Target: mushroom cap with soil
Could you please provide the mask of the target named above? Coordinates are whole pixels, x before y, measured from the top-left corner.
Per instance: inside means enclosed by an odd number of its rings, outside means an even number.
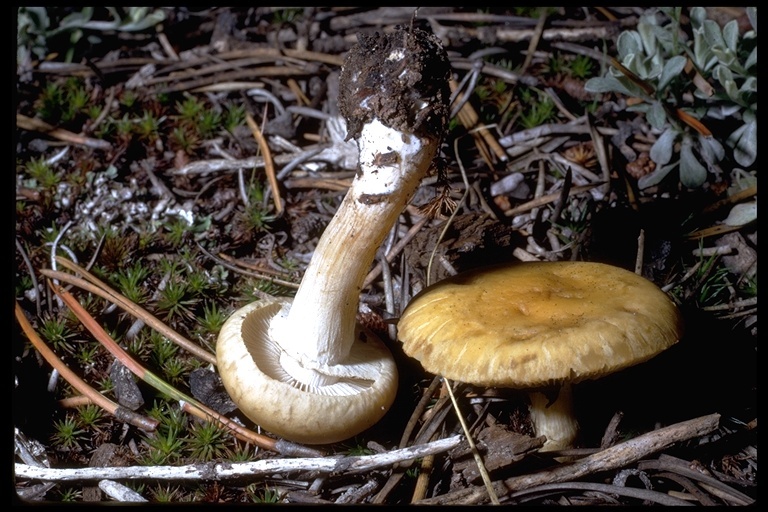
[[[398,322],[398,335],[405,353],[418,360],[427,371],[458,381],[479,385],[531,390],[531,415],[537,435],[547,435],[546,451],[570,447],[577,434],[577,426],[570,403],[570,385],[589,379],[595,379],[648,360],[677,342],[683,334],[683,323],[678,308],[666,294],[650,281],[627,270],[602,263],[580,262],[529,262],[494,266],[473,270],[450,277],[423,290],[410,301]],[[551,390],[558,388],[560,393],[556,400],[550,400],[538,390]]]
[[[398,382],[396,365],[387,346],[355,321],[362,285],[377,251],[428,170],[439,148],[448,115],[450,63],[437,37],[417,29],[399,29],[389,34],[360,34],[358,43],[346,55],[340,78],[339,109],[347,123],[347,137],[356,139],[359,151],[359,169],[337,212],[321,236],[294,299],[264,299],[239,309],[225,322],[217,342],[217,365],[225,388],[243,413],[260,426],[291,441],[313,444],[334,443],[354,436],[379,421],[394,401]]]

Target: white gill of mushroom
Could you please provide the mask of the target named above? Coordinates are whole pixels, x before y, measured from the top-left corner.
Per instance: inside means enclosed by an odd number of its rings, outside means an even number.
[[[284,370],[299,382],[313,386],[333,384],[341,377],[369,380],[373,375],[348,375],[350,369],[342,367],[356,338],[356,317],[361,286],[379,247],[429,168],[439,142],[437,138],[423,138],[387,127],[376,117],[364,125],[357,139],[359,150],[359,170],[339,208],[322,235],[291,304],[286,304],[270,323],[269,335],[282,349],[280,362]]]

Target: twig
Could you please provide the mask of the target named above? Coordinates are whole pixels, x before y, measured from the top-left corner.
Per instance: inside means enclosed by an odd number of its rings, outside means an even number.
[[[705,435],[718,428],[720,414],[711,414],[658,429],[606,449],[572,463],[525,475],[517,476],[493,483],[494,488],[499,496],[543,485],[577,479],[597,472],[608,471],[629,465],[651,454],[665,449],[675,443]],[[485,488],[472,487],[421,501],[417,504],[478,504],[484,499],[486,492]]]
[[[718,504],[704,492],[690,479],[681,475],[671,472],[664,472],[653,475],[659,479],[668,479],[677,483],[700,502],[703,506],[715,506]]]
[[[15,477],[49,481],[65,482],[108,479],[113,480],[139,480],[143,479],[184,481],[195,480],[220,480],[261,477],[301,471],[315,471],[332,475],[343,474],[356,474],[391,466],[395,464],[451,450],[460,444],[462,436],[456,435],[451,437],[420,445],[367,456],[325,457],[281,459],[268,459],[251,462],[235,463],[231,462],[194,464],[179,466],[96,467],[65,469],[37,467],[19,463],[15,464]]]
[[[27,268],[32,284],[32,290],[34,290],[34,295],[36,310],[38,317],[42,315],[42,310],[39,286],[32,264],[23,246],[17,237],[15,240],[17,250],[22,258]]]
[[[503,147],[499,143],[487,127],[481,122],[477,113],[469,102],[464,102],[462,106],[458,111],[458,118],[467,130],[471,131],[473,137],[478,148],[489,166],[493,168],[494,164],[488,151],[492,151],[496,158],[502,161],[508,160],[508,157]],[[450,80],[449,85],[454,92],[458,89],[458,85],[454,80]],[[456,100],[460,103],[463,103],[463,93],[459,93]]]
[[[70,143],[100,150],[112,150],[111,144],[103,140],[86,137],[61,128],[57,128],[39,119],[26,117],[22,114],[16,113],[16,120],[17,126],[27,130],[42,132],[54,138]]]
[[[386,255],[384,259],[388,263],[392,263],[397,256],[429,220],[426,216],[411,227],[404,237],[398,241]],[[364,289],[371,285],[376,278],[378,278],[382,271],[382,263],[380,260],[373,269],[368,274],[363,284],[363,289]]]
[[[525,73],[531,62],[537,46],[542,36],[547,17],[547,9],[542,9],[540,13],[539,18],[531,36],[527,50],[525,59],[521,68],[520,73]]]
[[[470,433],[455,397],[449,381],[443,378],[449,396],[454,409],[456,413],[469,445],[492,504],[499,504],[499,500],[495,491],[484,463],[475,443]]]
[[[647,489],[634,488],[601,483],[583,482],[566,482],[554,484],[546,484],[513,493],[507,497],[512,499],[538,492],[574,490],[594,491],[609,494],[621,495],[653,502],[667,506],[692,506],[693,504],[681,499],[675,498],[664,493]]]
[[[427,492],[432,470],[434,466],[434,455],[430,455],[423,458],[420,464],[418,477],[412,494],[411,504],[425,498]]]
[[[264,158],[260,156],[255,156],[247,158],[231,160],[225,158],[217,159],[203,160],[190,163],[178,169],[168,170],[166,173],[170,175],[205,175],[216,172],[227,171],[233,171],[242,168],[252,168],[257,169],[265,167],[266,163]],[[295,154],[278,154],[273,158],[273,163],[281,165],[290,163],[295,158]]]
[[[259,269],[259,272],[254,272],[242,267],[242,263],[238,262],[223,254],[221,257],[217,257],[206,250],[203,246],[196,242],[198,248],[206,257],[230,270],[240,274],[275,283],[285,287],[297,289],[299,285],[296,283],[279,278],[272,275],[265,275],[266,272],[272,273],[277,271],[270,269]],[[229,263],[230,259],[238,264]]]
[[[723,498],[740,505],[750,505],[755,502],[751,497],[734,489],[713,477],[696,470],[690,469],[690,464],[686,461],[667,455],[662,454],[658,460],[639,461],[638,467],[642,470],[655,469],[673,472],[693,480],[697,481],[711,489],[715,489],[723,492],[718,494],[719,497],[724,497],[720,494],[726,493],[729,499]]]
[[[447,415],[451,409],[445,406],[449,401],[443,396],[437,402],[429,411],[429,416],[418,432],[414,439],[414,443],[421,443],[429,441],[434,436]],[[396,470],[391,473],[388,480],[372,501],[375,504],[379,504],[384,503],[388,494],[391,492],[404,476],[407,469],[411,466],[413,461],[407,461],[395,467]],[[410,436],[408,429],[410,422],[401,438],[401,447],[405,444]],[[420,405],[433,394],[430,392],[425,394],[419,404]],[[442,381],[436,377],[435,380],[438,384]],[[434,391],[431,385],[430,390]]]
[[[105,479],[99,482],[98,487],[107,495],[117,501],[122,502],[146,502],[148,501],[135,491],[114,481]]]
[[[520,214],[552,202],[557,201],[560,197],[560,193],[552,193],[537,198],[505,211],[504,215],[508,217]],[[600,183],[591,183],[591,184],[572,187],[569,192],[569,196],[578,194],[588,192],[595,187],[600,185]]]

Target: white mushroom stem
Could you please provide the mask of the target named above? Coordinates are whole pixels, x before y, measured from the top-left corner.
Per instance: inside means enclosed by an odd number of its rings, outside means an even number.
[[[546,436],[547,440],[540,451],[553,451],[571,448],[576,440],[578,433],[578,427],[573,406],[572,393],[572,384],[565,382],[560,389],[557,398],[551,403],[546,394],[536,391],[529,392],[529,409],[531,420],[533,424],[536,436]]]
[[[414,28],[387,34],[362,34],[345,58],[339,81],[339,109],[347,124],[347,138],[355,138],[359,151],[359,170],[341,204],[321,237],[295,297],[256,301],[237,310],[223,325],[217,341],[217,360],[222,382],[235,403],[248,418],[268,430],[296,442],[316,444],[330,443],[350,438],[379,422],[395,400],[398,376],[396,364],[387,346],[371,332],[356,323],[360,290],[377,251],[424,176],[437,152],[448,113],[450,63],[437,37]]]
[[[362,127],[358,142],[360,157],[360,169],[338,210],[321,237],[292,304],[286,305],[270,323],[269,335],[282,349],[281,363],[286,371],[298,381],[313,385],[333,384],[336,375],[347,374],[337,366],[344,362],[355,339],[356,317],[361,286],[380,245],[426,173],[437,150],[438,140],[404,133],[386,126],[376,118]]]

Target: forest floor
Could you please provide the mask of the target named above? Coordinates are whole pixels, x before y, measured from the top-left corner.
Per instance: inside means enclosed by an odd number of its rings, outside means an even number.
[[[15,315],[13,345],[14,494],[23,503],[123,501],[235,503],[481,504],[753,505],[757,498],[757,381],[756,60],[749,57],[757,42],[750,9],[534,8],[483,11],[455,7],[407,8],[26,8],[18,9],[15,157]],[[381,421],[347,441],[286,450],[275,435],[250,421],[231,402],[218,377],[215,357],[218,332],[231,313],[250,302],[295,294],[322,231],[334,215],[357,171],[357,144],[347,134],[337,103],[340,70],[358,35],[392,31],[396,26],[421,28],[439,37],[451,63],[452,114],[434,165],[378,251],[360,295],[359,322],[379,335],[396,360],[401,380],[393,405]],[[524,391],[453,383],[456,399],[474,444],[469,444],[443,382],[402,351],[395,322],[417,291],[452,274],[496,263],[563,260],[604,262],[642,274],[670,296],[684,316],[685,334],[677,344],[646,362],[573,388],[581,436],[573,449],[546,453],[532,430]],[[710,35],[705,45],[694,44],[699,33]]]

